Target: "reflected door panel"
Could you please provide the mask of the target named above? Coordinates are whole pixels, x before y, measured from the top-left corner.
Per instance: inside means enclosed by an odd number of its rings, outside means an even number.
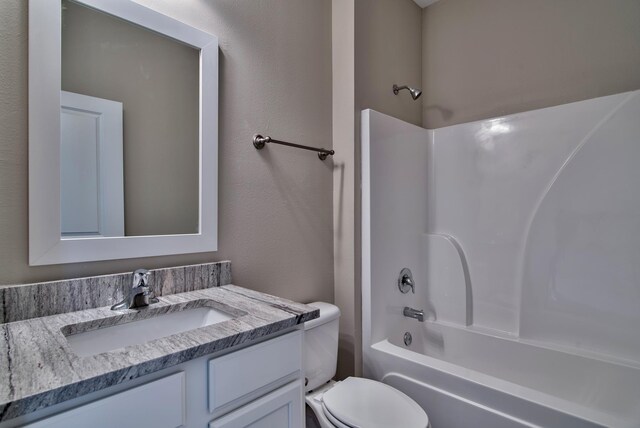
[[[114,101],[63,91],[61,91],[61,229],[63,237],[92,236],[124,236],[123,150],[122,104]]]

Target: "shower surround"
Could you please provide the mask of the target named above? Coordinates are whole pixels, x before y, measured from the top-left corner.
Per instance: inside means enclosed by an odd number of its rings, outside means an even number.
[[[362,112],[363,353],[366,376],[385,381],[409,394],[426,409],[434,426],[465,427],[471,419],[478,426],[506,427],[521,426],[570,427],[612,426],[640,427],[640,226],[640,91],[636,91],[429,131],[368,109]],[[403,267],[411,268],[416,284],[416,293],[400,294],[396,278]],[[402,316],[404,306],[425,310],[424,324]],[[411,333],[414,341],[408,347],[403,341],[405,331]]]

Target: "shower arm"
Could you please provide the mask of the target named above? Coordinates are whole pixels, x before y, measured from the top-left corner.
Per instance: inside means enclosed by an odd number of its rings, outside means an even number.
[[[393,93],[396,95],[398,95],[399,91],[405,89],[411,90],[410,89],[412,88],[410,88],[406,85],[399,86],[394,84],[393,87]]]

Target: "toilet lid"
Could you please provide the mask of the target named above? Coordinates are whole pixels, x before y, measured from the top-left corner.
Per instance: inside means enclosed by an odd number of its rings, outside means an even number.
[[[360,428],[387,428],[392,427],[415,428],[426,428],[428,424],[428,416],[418,404],[405,394],[381,382],[360,378],[349,377],[323,394],[322,399],[324,407],[334,417],[349,427]]]

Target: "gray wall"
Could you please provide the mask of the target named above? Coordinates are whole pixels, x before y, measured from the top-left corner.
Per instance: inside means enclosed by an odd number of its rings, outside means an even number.
[[[213,253],[39,267],[28,267],[28,197],[27,48],[27,2],[22,0],[0,1],[0,285],[127,271],[140,267],[152,268],[225,259],[232,260],[234,283],[300,301],[320,300],[333,301],[332,181],[331,161],[321,162],[313,153],[281,147],[270,147],[258,153],[250,143],[253,133],[260,132],[292,141],[321,146],[331,146],[331,3],[326,1],[272,0],[266,1],[244,0],[189,1],[147,0],[140,2],[170,16],[218,36],[220,40],[219,252]]]
[[[356,0],[355,30],[356,38],[355,54],[356,92],[356,111],[369,108],[417,125],[421,125],[422,99],[414,101],[406,90],[396,95],[392,92],[392,84],[406,85],[420,87],[422,78],[421,45],[421,19],[420,8],[411,0]]]
[[[441,0],[423,10],[423,126],[434,128],[597,97],[640,88],[640,0],[482,0]]]
[[[70,1],[64,1],[62,25],[62,89],[68,91],[123,103],[124,192],[125,206],[125,236],[197,233],[199,205],[199,51],[193,48],[135,25]]]
[[[359,311],[356,305],[355,272],[356,261],[355,246],[355,196],[357,179],[355,171],[355,123],[354,119],[355,103],[355,7],[354,0],[332,0],[332,38],[333,42],[332,57],[333,87],[333,145],[336,150],[333,187],[334,237],[334,302],[341,310],[338,365],[337,370],[339,378],[357,373],[356,355],[359,349],[357,340],[359,333]]]
[[[341,81],[341,95],[348,90],[353,91],[353,99],[349,99],[354,111],[348,122],[341,120],[339,129],[334,128],[334,136],[338,138],[342,149],[350,152],[340,172],[342,180],[334,181],[335,200],[340,203],[334,210],[338,230],[334,231],[336,238],[335,248],[336,270],[336,302],[343,310],[340,335],[340,354],[338,370],[339,377],[361,373],[362,363],[361,286],[361,260],[360,145],[360,118],[361,110],[370,108],[420,126],[422,100],[413,101],[406,91],[397,96],[392,93],[393,83],[420,86],[421,74],[421,10],[412,0],[335,0],[350,4],[341,6],[353,22],[352,29],[344,19],[339,20],[342,27],[333,30],[338,42],[349,46],[353,37],[353,65],[346,59],[348,52],[333,57],[342,61],[334,64],[334,76],[352,79],[349,86]],[[354,140],[345,140],[350,132]],[[339,41],[340,36],[347,38],[344,42]],[[346,313],[344,308],[353,308]]]

